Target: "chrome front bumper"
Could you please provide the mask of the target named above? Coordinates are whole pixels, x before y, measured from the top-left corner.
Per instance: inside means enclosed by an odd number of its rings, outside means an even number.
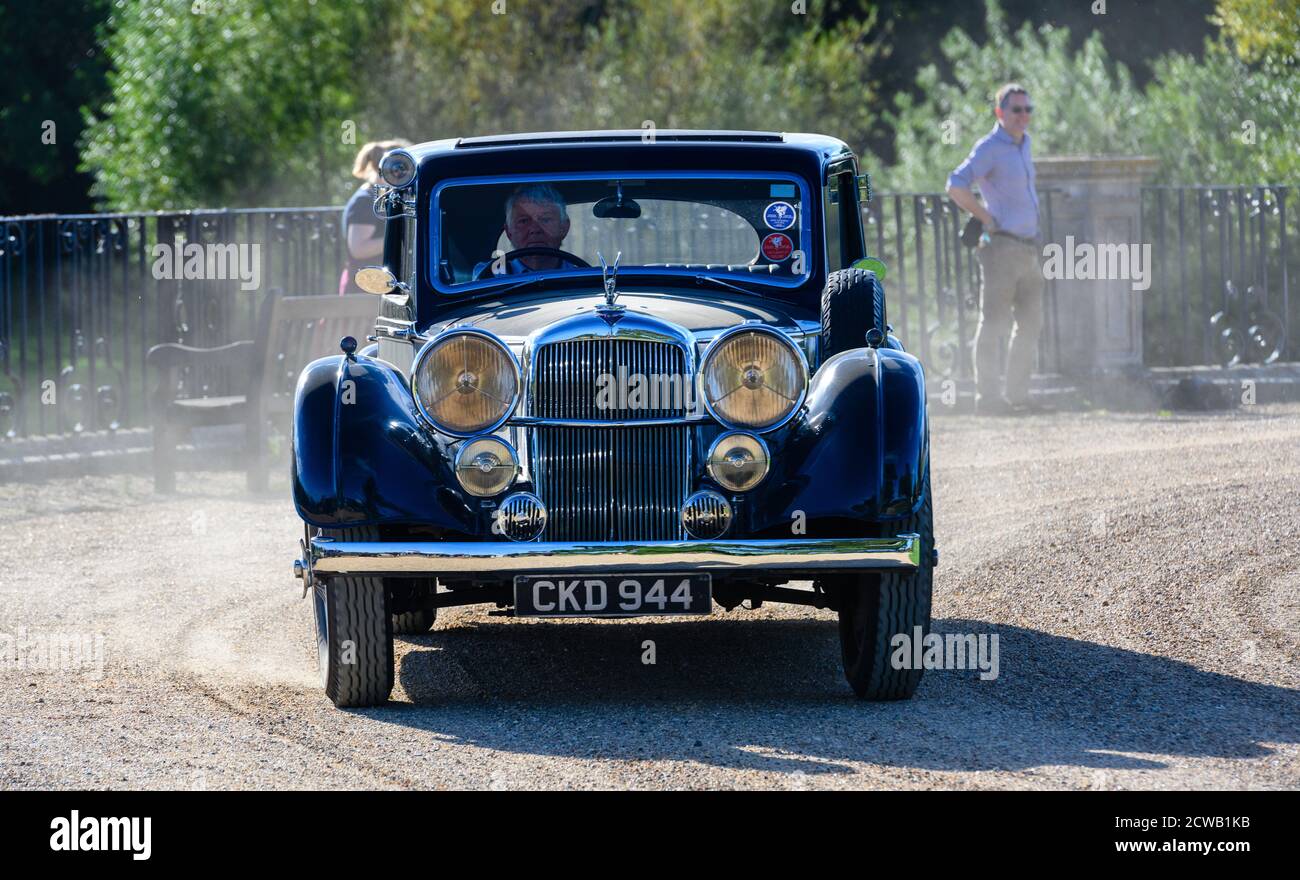
[[[297,577],[353,575],[390,575],[476,573],[482,574],[616,572],[691,570],[741,574],[764,572],[791,574],[812,570],[913,570],[921,566],[921,542],[918,534],[906,533],[890,538],[772,540],[664,541],[639,543],[593,542],[506,543],[500,542],[388,542],[340,541],[325,537],[313,538],[302,559],[293,562]]]

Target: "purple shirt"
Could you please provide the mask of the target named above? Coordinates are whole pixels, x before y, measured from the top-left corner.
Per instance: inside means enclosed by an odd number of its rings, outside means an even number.
[[[947,185],[971,189],[977,183],[986,206],[1000,229],[1023,237],[1036,237],[1038,233],[1038,200],[1035,188],[1036,177],[1030,151],[1030,138],[1027,132],[1018,145],[998,122],[989,134],[976,142],[970,154],[950,175]]]

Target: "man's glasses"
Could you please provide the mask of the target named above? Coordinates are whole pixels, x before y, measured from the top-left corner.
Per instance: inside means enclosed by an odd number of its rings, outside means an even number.
[[[1032,105],[1027,105],[1023,106],[1013,106],[1008,108],[1008,111],[1015,114],[1032,114],[1034,109]]]

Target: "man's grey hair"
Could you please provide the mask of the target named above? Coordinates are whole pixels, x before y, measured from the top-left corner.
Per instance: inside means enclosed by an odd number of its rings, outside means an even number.
[[[1013,82],[1005,84],[998,89],[995,98],[995,106],[1002,109],[1006,108],[1007,99],[1011,96],[1017,94],[1029,95],[1027,89],[1018,83]]]
[[[541,183],[522,184],[514,190],[508,198],[505,204],[505,213],[507,225],[510,221],[514,205],[520,200],[554,204],[558,207],[561,221],[568,219],[566,202],[561,194],[552,185]]]

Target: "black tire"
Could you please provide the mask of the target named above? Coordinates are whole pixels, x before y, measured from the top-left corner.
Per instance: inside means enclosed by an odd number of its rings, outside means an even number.
[[[388,578],[384,580],[388,588],[389,598],[393,621],[393,633],[400,635],[418,635],[428,632],[435,623],[437,609],[426,605],[437,590],[437,578]]]
[[[861,269],[842,269],[830,273],[822,298],[821,312],[823,359],[848,350],[864,347],[866,333],[874,327],[886,333],[886,311],[883,287],[873,272]]]
[[[371,577],[336,578],[313,585],[319,667],[322,684],[328,697],[340,708],[380,705],[387,701],[394,682],[393,620],[389,610],[387,589],[382,579]],[[319,534],[346,540],[363,540],[368,537],[362,528],[320,529]]]
[[[923,502],[909,519],[887,523],[886,531],[891,534],[914,532],[921,535],[921,567],[913,573],[886,573],[856,576],[842,583],[839,604],[839,627],[844,673],[855,694],[862,699],[877,701],[910,699],[922,677],[923,669],[895,669],[890,661],[893,650],[891,643],[895,635],[905,634],[910,645],[919,626],[923,638],[930,631],[933,576],[933,511],[927,459]]]
[[[392,624],[394,635],[416,635],[427,633],[433,626],[436,620],[437,608],[426,608],[392,614]],[[417,592],[429,589],[430,588],[421,581],[419,585],[411,588]]]

